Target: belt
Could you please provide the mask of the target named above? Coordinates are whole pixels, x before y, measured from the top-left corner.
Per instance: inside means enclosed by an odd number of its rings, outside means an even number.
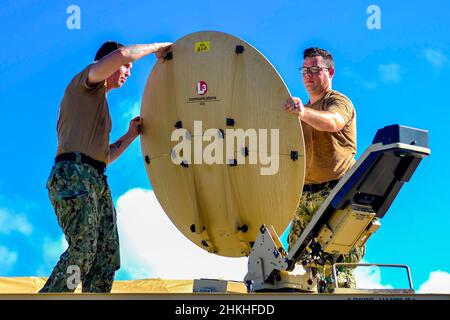
[[[332,188],[340,181],[338,180],[333,180],[331,181],[326,182],[319,184],[305,184],[303,188],[303,191],[313,192],[314,193],[322,190],[327,187]]]
[[[102,174],[106,171],[106,167],[105,163],[94,159],[84,154],[71,152],[72,153],[63,153],[55,157],[55,164],[64,161],[73,161],[78,162],[92,166],[94,168]]]

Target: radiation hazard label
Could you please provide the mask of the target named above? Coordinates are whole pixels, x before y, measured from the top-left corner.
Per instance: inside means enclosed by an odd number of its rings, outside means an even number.
[[[209,51],[210,47],[210,43],[209,41],[205,41],[203,42],[196,42],[195,45],[195,52],[205,52]]]

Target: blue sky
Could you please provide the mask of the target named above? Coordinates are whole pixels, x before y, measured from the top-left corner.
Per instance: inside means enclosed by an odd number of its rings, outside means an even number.
[[[382,223],[380,230],[369,240],[366,260],[372,262],[409,264],[416,287],[427,280],[431,272],[440,270],[450,274],[450,256],[448,252],[450,215],[448,120],[450,116],[449,102],[446,97],[450,68],[450,4],[447,0],[411,1],[407,3],[399,0],[381,1],[348,0],[340,1],[171,1],[83,1],[31,1],[3,1],[0,7],[0,35],[4,46],[0,53],[0,95],[2,144],[0,162],[1,171],[0,178],[0,276],[48,276],[56,260],[61,236],[45,187],[56,149],[56,123],[58,106],[68,81],[91,61],[99,45],[105,40],[113,39],[126,44],[174,41],[190,33],[205,30],[223,31],[243,39],[253,45],[269,59],[283,78],[292,94],[307,100],[299,72],[302,49],[311,46],[325,47],[335,55],[336,71],[333,87],[351,98],[357,110],[358,156],[369,146],[377,129],[396,123],[429,130],[432,155],[422,162],[410,182],[404,186]],[[109,96],[113,125],[111,140],[115,140],[124,133],[132,116],[139,114],[140,101],[146,80],[155,60],[151,55],[134,64],[131,77],[121,90],[113,91]],[[109,181],[115,200],[132,188],[151,188],[142,163],[139,142],[135,141],[122,157],[108,168]],[[69,16],[65,11],[69,5],[77,5],[81,11],[81,29],[69,30],[65,24]],[[381,10],[381,29],[369,30],[365,24],[370,15],[366,11],[370,4],[378,5]],[[122,272],[120,278],[131,278],[130,273]]]

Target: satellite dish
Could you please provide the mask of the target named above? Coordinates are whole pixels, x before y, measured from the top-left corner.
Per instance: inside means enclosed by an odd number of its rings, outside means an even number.
[[[156,63],[147,82],[140,112],[144,122],[141,144],[146,170],[155,193],[164,211],[180,231],[193,242],[209,252],[228,257],[248,256],[262,224],[271,225],[279,235],[283,232],[291,220],[298,204],[304,180],[305,165],[303,135],[298,120],[284,111],[283,107],[290,94],[280,75],[263,55],[245,41],[225,33],[204,31],[191,34],[176,41],[167,56]]]

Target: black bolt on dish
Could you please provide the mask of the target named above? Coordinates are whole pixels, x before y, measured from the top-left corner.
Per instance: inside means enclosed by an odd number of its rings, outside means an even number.
[[[238,227],[238,231],[241,231],[243,233],[247,233],[248,231],[248,226],[246,224],[242,224],[244,225]]]
[[[187,162],[186,161],[182,161],[180,164],[182,167],[187,168],[188,166]]]
[[[235,124],[235,120],[232,118],[227,118],[226,121],[226,125],[229,126],[234,126]]]
[[[174,126],[174,127],[178,129],[182,128],[182,121],[177,121]]]
[[[164,55],[164,60],[172,60],[173,58],[173,53],[171,52],[167,52],[165,56]]]
[[[291,155],[290,156],[293,161],[299,160],[298,159],[298,151],[291,151]]]

